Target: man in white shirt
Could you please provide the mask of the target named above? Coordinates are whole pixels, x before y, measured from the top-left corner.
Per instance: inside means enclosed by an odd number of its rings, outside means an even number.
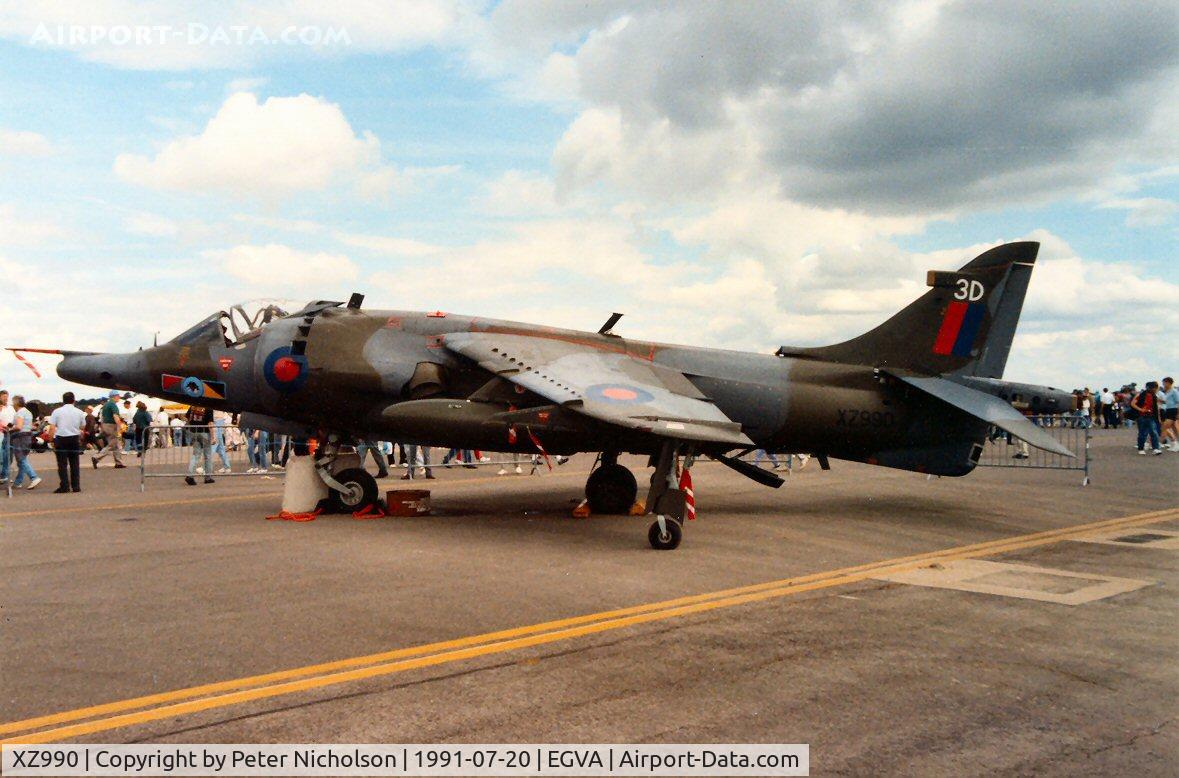
[[[51,412],[50,420],[60,485],[53,493],[80,492],[80,471],[81,435],[85,420],[85,414],[74,406],[75,397],[73,392],[66,392],[63,396],[63,405]]]
[[[1116,401],[1115,396],[1107,387],[1102,389],[1100,396],[1103,414],[1103,427],[1106,429],[1117,426],[1116,411],[1115,405]]]
[[[170,447],[172,443],[170,431],[170,419],[166,411],[161,408],[154,417],[153,425],[157,427],[164,427],[165,429],[155,431],[158,438],[155,444],[159,447]]]
[[[10,440],[11,427],[15,420],[15,411],[9,403],[9,394],[7,390],[0,390],[0,484],[5,483],[9,476]]]
[[[119,414],[122,420],[123,440],[122,444],[124,452],[131,452],[134,447],[135,436],[132,431],[134,415],[136,410],[129,399],[123,401],[122,405],[119,410]]]

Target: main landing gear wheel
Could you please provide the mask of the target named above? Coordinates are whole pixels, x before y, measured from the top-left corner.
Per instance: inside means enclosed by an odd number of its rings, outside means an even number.
[[[340,513],[349,513],[376,502],[379,496],[378,485],[372,475],[362,468],[352,468],[341,471],[333,476],[344,487],[345,491],[330,490],[329,497],[333,509]]]
[[[634,504],[637,494],[637,483],[633,474],[624,466],[615,463],[603,465],[594,471],[588,478],[585,490],[590,509],[594,514],[627,514]]]
[[[673,550],[679,546],[682,539],[682,529],[679,523],[673,519],[665,517],[662,528],[658,520],[651,524],[648,534],[649,543],[655,550]]]

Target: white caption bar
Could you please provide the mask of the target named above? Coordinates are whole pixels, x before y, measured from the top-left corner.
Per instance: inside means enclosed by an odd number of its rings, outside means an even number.
[[[452,745],[297,744],[29,745],[3,745],[2,772],[4,776],[545,776],[804,776],[809,774],[809,744],[550,744],[542,745],[508,744]]]

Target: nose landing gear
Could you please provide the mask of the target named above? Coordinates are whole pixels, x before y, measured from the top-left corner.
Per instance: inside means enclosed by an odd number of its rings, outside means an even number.
[[[349,468],[334,474],[333,478],[342,488],[331,488],[329,492],[329,498],[336,513],[349,513],[372,504],[376,502],[379,496],[378,486],[374,477],[362,468]]]
[[[315,472],[327,488],[327,500],[320,505],[335,513],[350,513],[377,502],[380,494],[376,479],[361,466],[357,455],[340,453],[341,438],[334,434],[321,436],[319,447],[315,459]]]

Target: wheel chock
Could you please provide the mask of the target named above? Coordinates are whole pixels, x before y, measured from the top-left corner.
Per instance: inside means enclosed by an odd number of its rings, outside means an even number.
[[[587,518],[591,516],[591,511],[587,500],[584,499],[572,510],[572,518]]]
[[[633,516],[639,516],[646,515],[647,512],[645,502],[641,500],[636,500],[629,511],[628,515]]]

